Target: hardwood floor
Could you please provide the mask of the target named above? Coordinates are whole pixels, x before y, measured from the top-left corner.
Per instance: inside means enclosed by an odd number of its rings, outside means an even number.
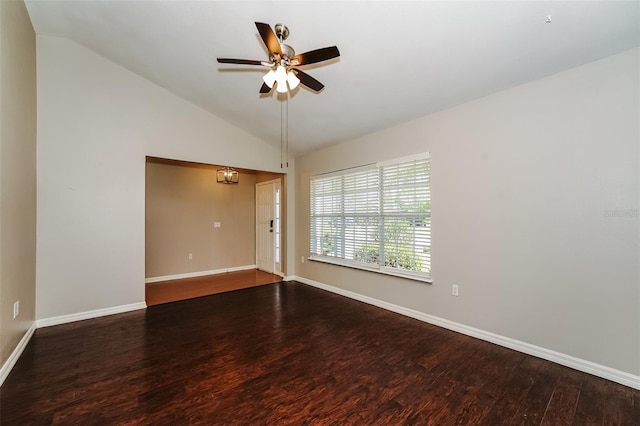
[[[341,424],[526,425],[640,425],[640,391],[349,299],[294,282],[273,284],[156,306],[148,309],[41,329],[37,331],[0,390],[0,421],[1,425],[88,424],[166,425],[211,424],[237,425],[246,424],[309,425]]]
[[[149,306],[166,303],[225,292],[278,282],[282,280],[280,276],[265,272],[255,269],[197,277],[173,280],[146,284],[145,302]]]

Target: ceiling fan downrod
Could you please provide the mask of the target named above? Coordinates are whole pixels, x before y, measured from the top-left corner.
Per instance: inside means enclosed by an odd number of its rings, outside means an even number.
[[[288,27],[284,24],[280,23],[276,23],[274,27],[275,33],[281,45],[283,41],[287,39],[289,35],[289,31]]]
[[[284,40],[286,40],[290,33],[288,28],[285,24],[279,23],[274,26],[274,31],[279,43],[282,52],[281,55],[281,60],[285,61],[287,66],[289,65],[289,59],[295,56],[295,51],[291,46],[284,44]]]

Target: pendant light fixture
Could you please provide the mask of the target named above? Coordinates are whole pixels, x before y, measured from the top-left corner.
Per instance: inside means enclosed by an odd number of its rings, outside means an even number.
[[[232,168],[227,166],[221,169],[217,169],[216,178],[217,183],[228,184],[239,184],[239,172]]]

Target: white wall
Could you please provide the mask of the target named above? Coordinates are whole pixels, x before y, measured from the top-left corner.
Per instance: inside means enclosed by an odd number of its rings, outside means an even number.
[[[144,302],[145,254],[145,155],[260,170],[280,171],[279,149],[248,134],[125,69],[67,39],[45,36],[37,36],[38,107],[38,147],[37,319],[41,319],[130,304]]]
[[[636,49],[477,100],[445,111],[297,158],[297,275],[302,277],[531,344],[636,375],[640,374],[640,265],[638,205],[639,193],[639,53]],[[309,261],[300,263],[300,256],[309,254],[309,177],[315,174],[426,151],[432,152],[432,218],[433,240],[432,285]],[[460,297],[451,297],[451,284],[460,285]]]

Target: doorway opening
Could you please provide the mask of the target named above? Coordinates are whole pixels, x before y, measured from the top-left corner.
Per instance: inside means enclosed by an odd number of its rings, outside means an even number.
[[[168,292],[172,285],[179,290],[174,301],[280,281],[286,268],[286,231],[284,206],[286,202],[286,174],[237,168],[240,177],[237,185],[222,185],[216,181],[216,172],[222,166],[151,157],[147,157],[145,212],[145,279],[147,304],[157,304],[149,299],[151,291]],[[273,265],[269,268],[262,267],[258,271],[257,246],[256,193],[257,184],[272,182],[278,197],[273,199],[273,209],[277,207],[278,215],[269,219],[277,245],[273,247]],[[193,287],[192,296],[178,294],[188,287]],[[163,302],[171,301],[163,297]]]

